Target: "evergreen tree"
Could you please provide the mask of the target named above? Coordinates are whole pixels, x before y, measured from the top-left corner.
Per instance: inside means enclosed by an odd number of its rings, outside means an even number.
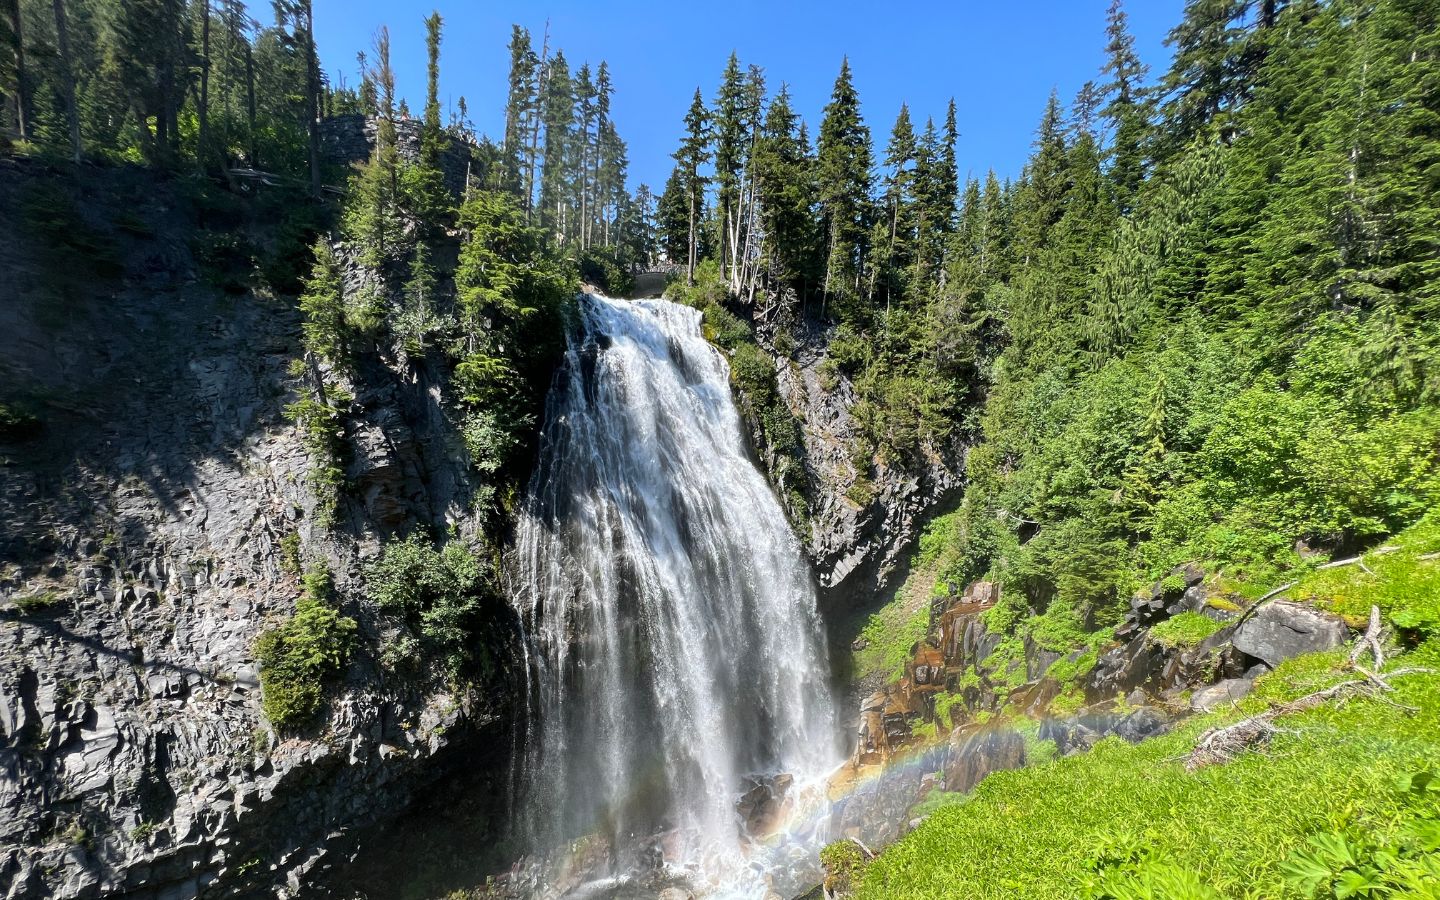
[[[861,261],[865,258],[865,245],[871,218],[870,175],[872,155],[869,129],[863,123],[849,65],[845,58],[824,113],[819,136],[817,166],[817,197],[827,246],[823,293],[827,301],[832,296],[841,299],[840,310],[843,317],[860,316]]]
[[[656,213],[656,231],[658,244],[669,262],[676,264],[688,260],[690,244],[690,199],[686,188],[684,171],[678,163],[672,170],[657,204]]]
[[[915,251],[916,179],[917,142],[907,106],[902,104],[887,145],[884,163],[886,170],[884,202],[887,214],[888,233],[885,241],[876,245],[877,250],[883,249],[883,258],[877,260],[874,269],[877,285],[883,293],[888,311],[895,296],[905,289],[899,277],[906,269]],[[932,122],[929,127],[931,143],[934,137]]]
[[[699,170],[710,158],[710,116],[704,104],[702,95],[698,86],[684,121],[686,132],[677,151],[673,154],[680,177],[680,183],[686,199],[688,227],[687,246],[687,282],[693,285],[698,253],[697,230],[703,210],[703,203],[706,180]]]
[[[1127,18],[1121,0],[1112,0],[1107,16],[1107,60],[1103,73],[1110,79],[1104,90],[1107,99],[1103,111],[1110,138],[1107,173],[1121,212],[1129,212],[1144,175],[1144,145],[1148,131],[1148,112],[1142,93],[1147,70],[1134,51],[1134,40],[1128,29]]]
[[[814,221],[815,197],[814,193],[813,164],[798,114],[792,109],[788,89],[783,84],[766,111],[761,138],[756,150],[756,192],[765,242],[762,253],[767,271],[776,287],[787,286],[803,299],[816,283],[816,231]]]
[[[542,114],[544,125],[544,147],[540,197],[541,195],[542,220],[551,236],[559,240],[565,233],[567,225],[565,211],[571,193],[569,184],[570,162],[575,155],[572,146],[571,126],[575,116],[575,98],[568,65],[563,51],[557,51],[547,67],[542,105]]]
[[[510,65],[503,146],[501,182],[505,189],[522,195],[522,206],[528,215],[534,199],[524,195],[522,188],[522,168],[531,130],[531,118],[535,113],[537,102],[537,78],[539,62],[532,48],[529,32],[514,24],[509,45]]]
[[[421,124],[419,156],[415,163],[404,168],[404,191],[408,213],[418,234],[425,239],[433,238],[447,224],[453,203],[445,184],[441,161],[445,145],[439,100],[439,58],[443,21],[437,12],[425,19],[427,34],[427,79],[426,98]]]
[[[712,133],[714,142],[713,157],[718,232],[716,241],[722,271],[728,271],[734,264],[737,253],[736,240],[739,218],[741,172],[744,166],[747,134],[745,84],[737,56],[733,51],[729,57],[714,104]]]

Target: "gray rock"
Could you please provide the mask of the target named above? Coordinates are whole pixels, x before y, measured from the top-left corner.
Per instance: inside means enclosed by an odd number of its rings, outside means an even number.
[[[996,728],[968,734],[958,731],[952,741],[951,757],[945,771],[947,791],[969,792],[991,772],[1022,768],[1027,762],[1025,740],[1019,732],[1008,728]]]
[[[439,375],[414,362],[403,375],[378,364],[355,380],[329,372],[350,394],[378,399],[355,414],[352,481],[331,534],[313,527],[312,460],[283,410],[298,384],[286,371],[299,346],[300,322],[293,303],[260,295],[221,296],[197,282],[188,247],[194,224],[178,213],[168,184],[128,169],[76,174],[96,181],[83,200],[88,219],[107,220],[139,184],[146,199],[125,208],[151,225],[155,237],[121,241],[131,274],[75,300],[84,325],[55,329],[52,297],[24,277],[0,278],[0,349],[6,386],[26,394],[75,398],[31,450],[8,457],[0,485],[0,606],[36,592],[66,598],[40,615],[9,618],[0,626],[0,898],[33,898],[270,896],[332,862],[320,851],[333,837],[400,808],[417,787],[444,771],[434,758],[499,719],[500,690],[458,694],[422,679],[384,678],[363,651],[331,692],[335,701],[309,732],[274,734],[264,721],[253,647],[259,633],[294,610],[299,580],[280,566],[282,541],[297,535],[307,560],[328,563],[345,609],[369,636],[378,635],[377,610],[358,588],[362,562],[378,543],[373,519],[404,518],[423,529],[454,529],[467,538],[482,527],[472,510],[473,473],[452,451],[457,442],[436,395]],[[26,272],[15,217],[0,216],[0,272]],[[28,177],[13,166],[0,172],[0,209],[12,209]],[[349,250],[340,248],[348,285],[356,280]]]
[[[1192,694],[1190,703],[1192,708],[1198,711],[1209,711],[1231,705],[1247,695],[1253,687],[1253,682],[1243,678],[1232,678],[1223,680],[1213,685],[1195,690]]]
[[[1343,644],[1348,634],[1345,623],[1338,617],[1303,604],[1280,600],[1263,606],[1237,628],[1232,638],[1233,645],[1239,650],[1273,667],[1288,659],[1307,653],[1332,649]]]

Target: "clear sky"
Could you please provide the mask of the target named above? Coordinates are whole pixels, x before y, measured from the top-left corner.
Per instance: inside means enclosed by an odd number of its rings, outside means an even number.
[[[570,63],[609,61],[615,87],[612,115],[629,148],[632,187],[644,181],[658,192],[670,171],[684,113],[697,85],[710,101],[730,51],[764,68],[771,92],[785,81],[814,136],[842,57],[849,55],[866,122],[882,147],[902,102],[908,102],[918,130],[931,114],[940,125],[949,97],[957,101],[960,171],[981,174],[993,167],[1003,178],[1018,175],[1052,86],[1067,105],[1084,81],[1096,77],[1103,58],[1105,13],[1110,0],[944,0],[918,3],[806,2],[747,0],[705,3],[622,0],[438,0],[434,4],[380,0],[315,0],[317,41],[326,73],[357,82],[356,51],[369,48],[376,28],[388,24],[399,91],[417,114],[423,104],[425,55],[423,18],[435,7],[445,20],[441,62],[441,103],[464,96],[478,129],[498,139],[502,132],[508,62],[506,47],[512,22],[530,28],[538,52],[548,18],[552,45],[563,48]],[[1164,70],[1170,56],[1162,39],[1180,17],[1183,0],[1128,0],[1126,6],[1139,53],[1154,73]]]

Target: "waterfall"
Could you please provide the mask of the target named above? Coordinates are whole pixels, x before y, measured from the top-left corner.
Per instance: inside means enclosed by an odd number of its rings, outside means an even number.
[[[794,778],[788,801],[793,806],[801,786],[819,784],[841,757],[812,579],[779,503],[748,454],[723,355],[702,338],[699,311],[662,300],[620,301],[588,294],[581,299],[581,319],[547,403],[539,460],[519,514],[513,592],[526,637],[533,717],[523,764],[524,828],[535,847],[553,847],[586,835],[602,838],[616,874],[624,874],[626,851],[662,857],[666,871],[686,873],[716,893],[741,896],[757,894],[759,844],[746,830],[736,804],[745,790],[781,774]]]

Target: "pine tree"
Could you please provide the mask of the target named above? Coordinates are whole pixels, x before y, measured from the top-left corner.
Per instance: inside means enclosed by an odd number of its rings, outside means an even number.
[[[658,202],[655,215],[657,240],[668,261],[672,263],[688,260],[690,243],[690,224],[689,199],[683,168],[678,164],[672,169]]]
[[[877,285],[883,292],[888,312],[896,295],[903,290],[900,275],[908,265],[914,252],[916,203],[915,194],[917,144],[907,105],[902,104],[887,145],[884,163],[886,170],[884,201],[888,220],[888,234],[884,243],[877,245],[877,249],[883,248],[883,258],[878,260],[875,267]],[[929,126],[932,145],[934,136],[933,122]]]
[[[1112,0],[1107,16],[1107,62],[1102,72],[1111,79],[1103,90],[1107,99],[1103,111],[1110,136],[1107,173],[1119,208],[1122,212],[1129,212],[1144,175],[1144,145],[1148,130],[1148,109],[1141,95],[1147,70],[1134,51],[1134,38],[1129,32],[1122,0]]]
[[[576,213],[570,233],[583,251],[591,215],[591,193],[594,187],[591,183],[590,166],[595,150],[592,131],[596,116],[596,104],[597,94],[588,62],[582,64],[577,72],[574,83],[575,117],[572,126],[576,135],[570,145],[575,155],[569,162],[573,174],[571,206]]]
[[[1023,181],[1016,198],[1015,221],[1015,237],[1017,253],[1022,260],[1033,259],[1046,245],[1050,230],[1059,220],[1064,211],[1064,200],[1069,177],[1063,119],[1057,94],[1052,90],[1034,142],[1034,152],[1024,174]]]
[[[562,240],[567,226],[565,210],[570,194],[569,179],[569,162],[573,156],[571,128],[575,115],[575,100],[569,68],[563,51],[557,51],[547,67],[541,113],[544,124],[544,149],[540,191],[542,215],[541,219],[553,239]]]
[[[11,85],[11,111],[17,135],[22,140],[28,140],[31,135],[31,124],[33,117],[29,74],[25,49],[25,31],[20,0],[6,0],[5,19],[0,21],[0,37],[4,37],[8,52],[7,68]]]
[[[741,172],[744,165],[747,133],[745,87],[737,55],[733,51],[729,57],[714,104],[712,133],[714,142],[714,177],[716,193],[719,260],[722,270],[728,272],[734,265],[737,252],[734,235],[738,229]]]
[[[783,84],[766,112],[760,139],[756,151],[756,191],[764,242],[762,256],[774,287],[788,286],[803,299],[816,280],[816,243],[813,165],[799,116],[792,108],[787,88]]]
[[[953,229],[960,189],[958,167],[956,154],[959,135],[957,126],[955,101],[952,97],[948,103],[935,179],[937,192],[934,198],[932,221],[939,232],[950,233]]]
[[[83,144],[81,135],[80,116],[76,91],[73,59],[69,39],[68,18],[64,0],[53,0],[53,9],[54,13],[58,55],[66,114],[69,125],[72,159],[77,164],[81,161],[83,153]]]
[[[377,107],[376,138],[371,159],[352,183],[354,197],[346,206],[346,232],[358,236],[362,249],[362,259],[369,265],[378,267],[398,250],[401,234],[397,212],[400,190],[400,160],[395,122],[395,82],[390,60],[390,40],[388,28],[381,26],[374,38],[375,66],[366,74],[375,86]]]
[[[501,182],[504,188],[522,195],[522,207],[529,213],[533,199],[523,195],[522,170],[524,154],[531,130],[530,117],[535,114],[536,102],[538,61],[532,48],[529,32],[518,25],[513,25],[509,48],[511,60],[505,118],[505,129],[502,150],[502,169]]]
[[[419,159],[404,170],[404,191],[409,214],[420,237],[430,240],[443,230],[451,216],[452,201],[444,182],[442,160],[445,144],[439,99],[439,60],[443,21],[438,13],[432,13],[425,21],[427,33],[427,76],[426,99],[421,122]]]
[[[697,229],[703,209],[703,200],[706,181],[699,170],[710,158],[709,144],[710,138],[710,115],[705,107],[701,91],[697,87],[689,110],[684,121],[686,132],[679,147],[673,156],[676,161],[686,199],[688,212],[687,262],[687,282],[693,284],[698,252]]]
[[[841,305],[842,316],[858,318],[861,268],[871,216],[870,177],[872,155],[869,129],[864,125],[847,58],[843,62],[822,120],[818,147],[817,170],[818,200],[827,247],[823,294],[827,301],[832,296],[845,298]]]

